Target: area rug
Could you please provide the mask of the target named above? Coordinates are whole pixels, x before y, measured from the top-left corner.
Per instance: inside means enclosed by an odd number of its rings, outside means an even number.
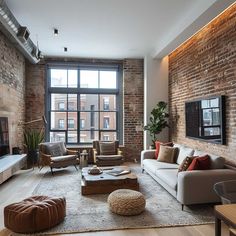
[[[181,210],[181,204],[162,187],[146,173],[141,173],[141,168],[138,166],[134,167],[130,169],[137,174],[140,186],[140,190],[144,195],[146,199],[146,209],[142,214],[135,216],[120,216],[110,212],[108,207],[107,200],[108,194],[102,194],[82,196],[80,187],[81,173],[72,168],[56,171],[53,177],[50,172],[46,173],[42,180],[33,192],[33,195],[65,196],[67,203],[67,215],[64,222],[53,228],[43,233],[44,235],[48,234],[78,232],[99,231],[121,229],[125,229],[153,227],[164,227],[175,226],[194,225],[212,223],[214,222],[213,210],[213,206],[203,205],[196,205],[191,207],[185,207],[184,211]]]

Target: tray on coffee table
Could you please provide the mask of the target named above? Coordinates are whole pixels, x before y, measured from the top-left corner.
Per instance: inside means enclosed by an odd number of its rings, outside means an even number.
[[[82,169],[81,188],[82,195],[97,194],[111,193],[112,191],[123,188],[137,190],[139,190],[139,186],[138,182],[137,177],[134,173],[131,172],[127,174],[121,175],[116,176],[109,174],[109,172],[121,170],[130,170],[129,167],[125,166],[114,166],[110,167],[100,167],[103,171],[101,174],[97,175],[92,175],[88,173],[90,167],[86,167]]]

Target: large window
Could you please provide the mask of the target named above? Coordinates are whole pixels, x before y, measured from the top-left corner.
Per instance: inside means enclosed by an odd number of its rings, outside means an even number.
[[[119,140],[122,144],[122,130],[123,126],[122,121],[122,83],[120,75],[121,75],[119,66],[111,66],[103,67],[90,65],[89,67],[79,65],[75,67],[63,67],[48,65],[48,87],[47,91],[48,105],[48,115],[49,125],[47,138],[51,141],[64,141],[67,143],[75,144],[90,143],[94,140]]]

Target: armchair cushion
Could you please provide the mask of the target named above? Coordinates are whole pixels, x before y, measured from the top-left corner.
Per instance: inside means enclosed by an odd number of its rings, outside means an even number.
[[[61,156],[51,157],[51,161],[54,162],[56,162],[67,161],[76,159],[76,156],[74,155],[64,155],[66,156]]]
[[[47,143],[43,143],[41,144],[41,148],[40,148],[42,152],[48,155],[55,156],[59,156],[66,155],[67,153],[67,152],[64,142],[51,142],[53,143],[48,142]]]
[[[99,143],[100,149],[100,155],[113,155],[117,154],[117,149],[115,143],[116,142],[101,142]]]
[[[57,144],[53,145],[48,149],[48,150],[51,156],[54,157],[60,156],[64,154],[63,153],[61,149],[60,145],[55,145]]]
[[[123,158],[123,156],[119,155],[105,155],[107,156],[102,155],[98,155],[97,158],[99,160],[106,160],[104,161],[113,160],[122,160]]]

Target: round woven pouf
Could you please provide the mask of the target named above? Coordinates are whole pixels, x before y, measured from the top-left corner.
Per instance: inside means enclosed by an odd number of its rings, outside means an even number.
[[[5,227],[15,232],[20,233],[33,233],[48,229],[58,224],[63,221],[66,214],[66,202],[65,198],[60,198],[44,196],[34,196],[23,200],[23,201],[15,203],[9,205],[4,208],[4,221]]]
[[[128,189],[121,189],[113,191],[110,195],[109,194],[108,201],[109,207],[112,212],[121,215],[137,215],[144,211],[146,202],[144,197],[143,194],[137,191],[132,190]]]

